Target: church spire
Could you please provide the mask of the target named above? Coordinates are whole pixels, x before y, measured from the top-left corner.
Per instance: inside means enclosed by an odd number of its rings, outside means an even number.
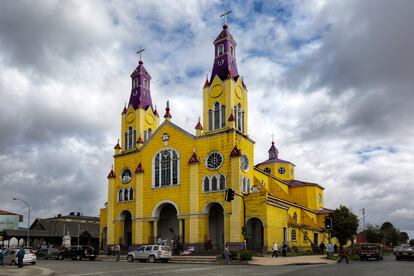
[[[222,31],[214,41],[215,51],[215,56],[214,63],[210,80],[210,84],[216,75],[222,80],[232,77],[239,76],[236,63],[236,46],[237,44],[230,33],[229,33],[227,24],[225,23]]]
[[[145,110],[152,105],[152,101],[150,91],[150,85],[151,77],[147,71],[144,67],[142,59],[142,52],[146,49],[140,49],[137,53],[140,57],[137,67],[131,75],[132,83],[131,93],[129,102],[128,106],[132,105],[133,109],[141,108]]]
[[[269,159],[278,159],[278,154],[279,152],[275,145],[274,141],[272,141],[272,144],[268,152],[269,154]]]

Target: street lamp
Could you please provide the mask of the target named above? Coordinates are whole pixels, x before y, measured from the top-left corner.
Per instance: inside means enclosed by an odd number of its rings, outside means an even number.
[[[30,213],[31,207],[25,200],[16,198],[13,198],[13,200],[16,200],[21,201],[26,204],[26,205],[28,208],[28,219],[27,236],[27,241],[26,243],[28,247],[29,245],[30,229]]]

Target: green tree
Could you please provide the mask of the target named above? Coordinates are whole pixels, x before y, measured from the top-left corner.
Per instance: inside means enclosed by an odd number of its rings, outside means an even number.
[[[335,209],[331,216],[333,221],[332,230],[332,236],[337,238],[339,242],[341,247],[346,244],[348,240],[352,240],[354,235],[355,235],[358,227],[358,218],[355,214],[350,211],[350,209],[345,206],[340,205],[340,208]]]
[[[406,243],[409,239],[409,237],[407,233],[405,232],[400,232],[398,238],[399,243]]]
[[[409,242],[410,246],[414,246],[414,239],[411,239]]]
[[[382,238],[382,236],[380,231],[380,227],[378,225],[374,226],[370,224],[368,224],[366,229],[365,232],[366,237],[366,241],[372,243],[377,243],[381,242]]]
[[[382,234],[384,244],[388,247],[391,247],[397,245],[399,242],[399,237],[400,231],[391,224],[393,223],[388,222],[384,222],[380,228],[381,236]]]

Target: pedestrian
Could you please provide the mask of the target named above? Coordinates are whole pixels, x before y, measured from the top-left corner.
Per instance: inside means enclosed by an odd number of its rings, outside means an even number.
[[[278,246],[276,242],[273,242],[272,251],[273,249],[272,257],[276,257],[277,259],[278,255]]]
[[[336,243],[334,246],[334,253],[337,253],[338,251],[338,247]]]
[[[229,265],[230,263],[230,252],[228,246],[226,245],[224,249],[224,255],[225,261],[225,265]]]
[[[161,236],[159,236],[157,242],[158,245],[161,245],[162,244],[162,240]]]
[[[282,246],[282,254],[284,257],[288,256],[286,255],[288,246],[286,242],[284,242]]]
[[[349,248],[347,247],[342,247],[340,250],[340,254],[341,258],[338,261],[339,264],[343,259],[345,259],[347,264],[349,264],[348,256],[349,254]]]
[[[25,255],[25,251],[23,247],[21,247],[17,254],[18,260],[18,266],[19,268],[23,268],[23,260]]]
[[[327,255],[327,258],[329,258],[333,255],[334,251],[334,247],[330,240],[329,240],[326,251]]]
[[[4,266],[3,260],[4,258],[4,252],[2,248],[0,248],[0,265]]]
[[[322,254],[324,254],[325,250],[325,248],[326,248],[324,243],[322,241],[319,246],[320,252]]]
[[[120,245],[116,245],[115,247],[116,261],[117,262],[121,261],[120,260],[121,250]]]

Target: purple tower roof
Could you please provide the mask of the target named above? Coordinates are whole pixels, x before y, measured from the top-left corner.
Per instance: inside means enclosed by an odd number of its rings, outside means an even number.
[[[128,106],[132,105],[133,109],[141,108],[146,110],[151,106],[152,108],[152,101],[150,91],[150,83],[151,77],[143,65],[143,61],[140,60],[137,67],[131,75],[132,82],[132,86],[130,98]]]
[[[273,141],[272,140],[272,144],[268,152],[269,153],[269,157],[267,160],[256,165],[257,166],[265,164],[268,164],[283,163],[295,165],[291,163],[291,162],[280,159],[278,157],[279,152],[275,145]]]
[[[214,41],[215,49],[215,56],[213,68],[211,76],[210,84],[217,74],[222,80],[232,77],[236,77],[239,75],[238,73],[236,61],[236,46],[237,44],[228,30],[228,26],[224,25],[222,31]]]

